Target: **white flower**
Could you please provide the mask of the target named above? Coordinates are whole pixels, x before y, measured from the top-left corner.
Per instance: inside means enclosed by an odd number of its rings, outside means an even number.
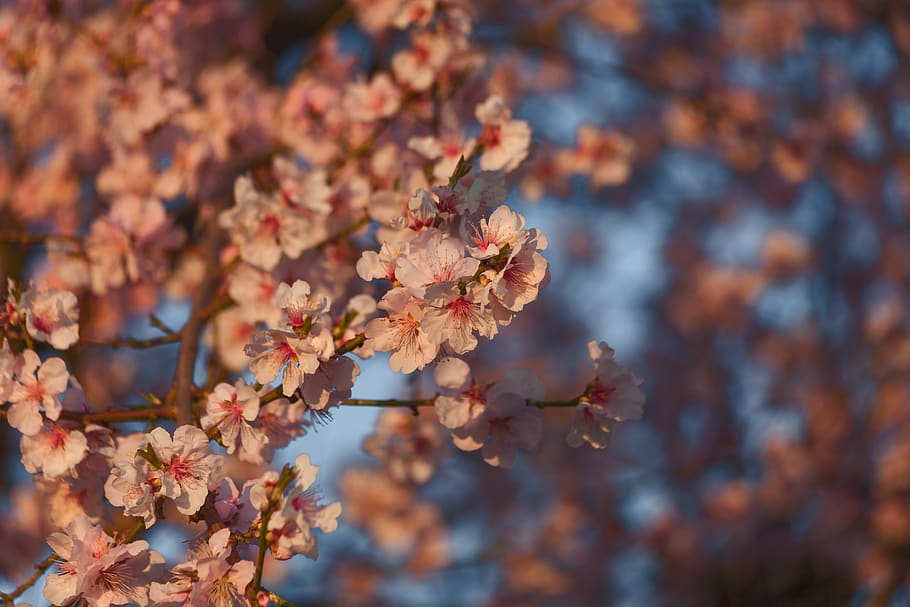
[[[254,334],[244,349],[245,354],[252,359],[250,366],[256,380],[263,384],[273,381],[284,367],[282,384],[284,396],[290,396],[302,385],[305,375],[314,373],[319,367],[320,360],[327,360],[334,351],[331,334],[329,330],[324,330],[321,325],[315,325],[304,339],[294,333],[276,330],[260,331]]]
[[[84,604],[100,607],[133,604],[143,607],[148,604],[148,586],[152,572],[163,563],[162,555],[148,549],[148,542],[140,540],[118,546],[99,526],[92,525],[85,516],[78,516],[71,521],[64,532],[53,533],[48,538],[47,543],[61,559],[60,573],[47,574],[44,596],[54,604],[63,605],[73,604],[74,599],[80,599],[74,604]]]
[[[202,506],[205,501],[210,486],[216,485],[220,480],[223,458],[211,452],[209,439],[204,432],[195,426],[185,425],[176,428],[172,439],[165,429],[158,427],[148,434],[148,443],[162,463],[161,494],[174,500],[179,512],[189,515],[195,514]]]
[[[586,442],[595,448],[607,447],[609,434],[613,423],[619,421],[636,420],[642,417],[645,398],[640,386],[642,381],[628,369],[616,363],[613,357],[614,352],[606,343],[591,341],[588,345],[588,350],[595,366],[595,377],[589,384],[581,401],[574,411],[571,429],[567,437],[568,444],[575,448]]]
[[[318,557],[317,541],[312,532],[313,527],[325,533],[336,531],[338,525],[337,520],[341,513],[341,505],[338,501],[323,506],[318,494],[312,487],[320,467],[311,464],[309,455],[303,454],[295,459],[296,479],[284,499],[281,509],[270,516],[268,528],[274,539],[271,548],[275,558],[286,559],[296,554],[302,554],[314,560]]]
[[[0,344],[3,344],[0,348],[0,402],[7,402],[9,399],[15,385],[15,378],[19,371],[19,366],[20,362],[17,356],[11,351],[5,338],[0,338]]]
[[[513,251],[527,239],[528,231],[524,230],[525,218],[503,205],[497,208],[488,219],[481,218],[478,225],[473,227],[473,234],[469,235],[468,239],[474,246],[468,248],[468,253],[477,259],[486,259],[496,256],[507,246]]]
[[[48,419],[57,420],[62,410],[59,395],[65,391],[69,380],[69,374],[62,359],[54,357],[42,362],[33,350],[25,350],[22,355],[22,369],[9,397],[11,405],[7,413],[7,419],[10,425],[26,435],[33,435],[41,429],[43,422],[39,407],[43,407]]]
[[[429,364],[435,357],[439,348],[420,325],[424,312],[417,302],[412,298],[406,289],[397,288],[388,291],[377,306],[389,313],[389,317],[373,319],[367,324],[364,332],[370,347],[377,351],[392,351],[390,366],[392,370],[408,374]]]
[[[239,459],[255,463],[261,462],[261,449],[268,441],[268,437],[251,426],[250,422],[256,419],[260,406],[259,398],[255,391],[244,383],[242,379],[233,386],[224,382],[216,385],[207,400],[206,413],[200,420],[203,428],[207,430],[217,429],[220,433],[222,442],[227,449],[227,454],[233,454],[239,446]]]
[[[353,83],[348,85],[343,101],[343,106],[351,120],[362,122],[372,122],[381,118],[391,116],[399,109],[401,93],[386,73],[378,73],[369,84],[363,82]]]
[[[480,159],[480,165],[483,170],[502,170],[506,172],[514,170],[527,155],[530,142],[531,130],[526,121],[511,120],[511,112],[503,100],[497,95],[493,95],[484,102],[478,105],[475,112],[476,117],[483,127],[482,133],[478,138],[477,143],[482,146],[484,151]]]
[[[489,309],[483,309],[483,289],[474,284],[466,288],[465,293],[461,293],[454,283],[442,283],[429,288],[425,295],[428,304],[421,325],[435,343],[446,344],[457,354],[463,354],[476,348],[478,343],[475,332],[491,340],[499,328]]]
[[[77,342],[79,337],[78,319],[79,315],[78,301],[75,295],[68,291],[56,289],[40,289],[32,287],[23,294],[20,302],[21,308],[25,314],[27,332],[35,339],[48,343],[56,349],[65,350]]]
[[[416,239],[410,242],[407,252],[398,258],[395,276],[415,297],[423,297],[427,287],[440,282],[455,282],[463,278],[469,278],[477,271],[479,260],[464,256],[465,246],[461,240],[450,236],[436,229],[426,229]]]
[[[113,459],[113,465],[104,486],[105,496],[112,505],[124,508],[124,515],[142,517],[146,528],[150,528],[157,520],[155,505],[161,486],[161,471],[154,468],[137,451],[146,444],[146,437],[139,433],[120,438],[120,443]]]
[[[56,478],[65,474],[75,475],[75,468],[84,458],[88,451],[88,443],[84,434],[77,430],[68,430],[54,423],[46,423],[39,432],[31,436],[23,435],[20,442],[22,456],[21,460],[26,470],[33,474],[41,472],[46,479]]]

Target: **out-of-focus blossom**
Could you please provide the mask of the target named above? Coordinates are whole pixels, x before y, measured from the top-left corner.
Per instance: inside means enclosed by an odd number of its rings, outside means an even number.
[[[79,311],[77,297],[72,292],[56,289],[40,289],[32,287],[23,293],[20,302],[21,308],[25,315],[26,328],[30,335],[35,339],[46,342],[56,349],[65,350],[77,342],[79,337]]]

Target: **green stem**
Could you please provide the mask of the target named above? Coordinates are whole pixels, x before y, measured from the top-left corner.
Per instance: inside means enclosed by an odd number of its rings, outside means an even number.
[[[251,589],[251,600],[255,600],[261,588],[261,583],[265,554],[268,549],[268,525],[271,515],[280,507],[283,494],[285,490],[296,475],[296,469],[291,466],[285,465],[274,488],[270,494],[262,514],[258,541],[259,547],[253,582]]]

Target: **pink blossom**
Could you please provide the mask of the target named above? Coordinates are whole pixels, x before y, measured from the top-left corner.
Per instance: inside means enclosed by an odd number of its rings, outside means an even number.
[[[411,36],[412,47],[398,51],[392,58],[392,66],[396,79],[401,83],[416,91],[424,91],[430,88],[437,74],[446,64],[452,50],[451,44],[445,37],[422,31]]]
[[[360,259],[357,261],[356,268],[358,274],[363,280],[368,281],[378,279],[383,279],[391,281],[395,281],[395,273],[397,265],[397,260],[401,253],[400,247],[383,242],[379,252],[367,250],[362,253]]]
[[[254,562],[242,560],[231,563],[230,529],[224,528],[212,534],[208,541],[200,543],[191,553],[191,558],[171,569],[172,579],[166,584],[153,582],[150,591],[150,597],[154,605],[164,607],[247,607],[249,603],[245,596],[245,588],[252,581],[255,569]]]
[[[488,339],[492,339],[498,331],[496,321],[489,310],[484,308],[483,302],[485,291],[476,283],[466,288],[462,294],[457,285],[450,283],[440,283],[429,288],[425,295],[428,305],[425,309],[422,326],[434,342],[447,345],[455,354],[463,354],[476,348],[478,343],[474,334],[478,333]]]
[[[273,540],[271,547],[274,557],[280,559],[286,559],[296,554],[302,554],[314,560],[318,557],[317,539],[312,532],[314,528],[326,533],[334,532],[338,527],[337,519],[341,513],[341,504],[337,502],[323,505],[318,494],[312,487],[320,467],[311,464],[309,455],[303,454],[296,458],[294,466],[296,473],[294,482],[283,499],[282,508],[271,516],[268,527]]]
[[[148,542],[141,540],[119,545],[98,526],[94,525],[85,517],[76,517],[67,527],[65,532],[52,533],[46,541],[62,561],[59,567],[60,573],[47,575],[44,596],[54,604],[65,605],[76,599],[93,606],[106,607],[117,605],[135,604],[143,607],[148,604],[148,587],[151,577],[155,575],[163,560],[157,552],[148,550]]]
[[[53,347],[60,350],[65,350],[77,342],[79,337],[79,329],[78,325],[79,311],[77,298],[72,292],[56,289],[40,289],[32,287],[22,294],[20,305],[25,315],[27,332],[35,339],[49,343]]]
[[[416,416],[406,409],[387,409],[381,413],[377,420],[374,434],[364,440],[363,447],[365,451],[382,461],[392,478],[400,482],[408,482],[423,483],[429,480],[435,468],[446,451],[439,426],[433,414]]]
[[[422,297],[427,287],[436,283],[457,281],[464,278],[470,278],[476,271],[479,265],[478,260],[464,256],[465,247],[463,242],[436,229],[427,229],[411,242],[406,253],[398,258],[395,276],[415,297]]]
[[[121,438],[108,476],[104,485],[104,495],[113,506],[124,508],[124,515],[141,517],[147,529],[156,523],[157,519],[155,500],[160,495],[162,472],[154,468],[137,452],[146,445],[147,437],[139,432]]]
[[[496,257],[507,245],[511,251],[523,244],[527,237],[528,233],[524,228],[525,220],[523,216],[510,210],[507,206],[503,205],[497,208],[488,219],[482,217],[476,226],[472,226],[472,232],[467,239],[475,246],[468,246],[468,252],[474,257],[481,260]]]
[[[499,95],[492,95],[484,102],[478,105],[475,112],[476,117],[482,126],[482,131],[477,140],[478,145],[482,146],[484,151],[480,159],[480,165],[483,170],[511,172],[527,157],[530,142],[531,132],[527,122],[511,119],[511,111]]]
[[[154,429],[147,436],[148,444],[162,463],[161,494],[174,500],[179,512],[189,515],[195,514],[204,503],[210,487],[220,481],[221,470],[223,458],[212,453],[209,439],[203,431],[194,426],[185,425],[176,428],[172,439],[166,430],[160,427]]]
[[[250,491],[253,485],[251,481],[244,484],[242,490],[239,490],[233,480],[225,477],[215,492],[214,508],[222,522],[237,532],[246,532],[255,519],[260,514],[250,501]]]
[[[452,430],[453,441],[458,448],[467,451],[483,449],[482,455],[485,461],[493,466],[511,467],[514,463],[518,447],[533,449],[542,437],[542,420],[538,408],[528,405],[528,399],[540,399],[543,395],[543,387],[531,372],[520,369],[512,370],[500,381],[490,386],[482,386],[470,380],[470,369],[466,363],[455,358],[441,361],[436,370],[436,380],[444,390],[443,395],[438,396],[434,405],[441,423]]]
[[[276,281],[271,274],[247,263],[240,263],[236,269],[230,274],[228,292],[232,299],[237,302],[244,318],[253,323],[263,321],[269,326],[276,326],[280,321],[282,314],[273,301],[277,288]]]
[[[392,19],[392,24],[399,29],[404,29],[413,24],[424,26],[428,24],[434,15],[436,0],[400,0],[397,9]]]
[[[475,148],[475,139],[464,140],[460,132],[453,131],[443,132],[438,139],[432,136],[418,137],[412,137],[408,142],[408,147],[415,151],[428,160],[437,160],[433,170],[433,178],[442,181],[447,181],[453,173],[461,157],[468,158]]]
[[[614,422],[641,419],[645,398],[640,386],[642,381],[627,368],[616,363],[613,357],[614,352],[606,343],[591,341],[588,345],[588,350],[595,367],[595,377],[588,385],[580,403],[575,409],[567,441],[570,446],[577,447],[586,442],[595,448],[605,448]]]
[[[59,395],[66,390],[69,379],[69,373],[62,359],[54,357],[42,362],[33,350],[25,350],[22,355],[22,367],[16,382],[9,397],[11,405],[7,413],[7,419],[10,425],[26,435],[34,435],[43,427],[43,421],[39,407],[43,407],[48,419],[55,420],[59,418],[62,408]]]
[[[284,312],[286,327],[303,337],[310,333],[314,325],[319,324],[324,328],[331,325],[331,320],[327,315],[330,305],[330,299],[324,295],[311,295],[311,287],[306,281],[298,280],[292,285],[283,282],[279,285],[274,298],[276,306]],[[325,344],[322,344],[322,354],[325,355]]]
[[[325,170],[304,171],[290,160],[282,157],[276,157],[273,161],[273,170],[278,182],[280,193],[284,200],[297,208],[321,215],[327,215],[333,210],[329,200],[333,192],[327,182],[327,176]]]
[[[496,299],[499,304],[507,310],[513,312],[520,311],[537,297],[540,287],[547,275],[547,261],[539,252],[547,247],[546,237],[536,229],[528,230],[527,239],[519,246],[510,251],[508,258],[496,268],[484,272],[484,278],[488,281],[491,297]]]
[[[41,472],[44,478],[50,479],[65,475],[75,476],[75,468],[85,457],[88,451],[88,442],[85,435],[77,430],[69,430],[52,422],[47,422],[36,434],[22,436],[20,443],[23,465],[28,472],[35,474]]]
[[[409,294],[407,290],[399,288],[388,291],[377,306],[388,312],[388,317],[373,319],[367,325],[364,332],[371,348],[377,351],[392,351],[390,366],[393,371],[400,371],[407,374],[422,368],[434,359],[439,348],[421,326],[424,312],[420,305]]]
[[[387,73],[379,73],[373,77],[370,83],[359,82],[348,85],[343,101],[343,105],[352,120],[360,122],[371,122],[393,115],[399,108],[401,94]]]
[[[320,360],[327,360],[334,351],[333,345],[330,352],[327,346],[331,344],[331,333],[317,325],[305,338],[300,338],[294,333],[276,330],[260,331],[254,334],[244,350],[247,356],[254,359],[249,364],[256,380],[261,383],[272,382],[284,368],[282,387],[285,395],[290,396],[300,387],[304,380],[304,376],[313,373],[319,368]]]
[[[0,338],[1,347],[0,348],[0,402],[7,402],[11,396],[15,383],[15,378],[19,371],[20,364],[19,359],[10,349],[5,337]]]
[[[259,414],[259,398],[255,391],[239,379],[234,385],[223,383],[216,385],[207,400],[206,412],[200,421],[203,428],[209,432],[216,428],[220,434],[221,441],[227,449],[227,454],[232,454],[239,448],[238,456],[241,460],[256,463],[262,461],[260,453],[263,447],[268,441],[268,437],[250,424]]]
[[[108,213],[92,222],[85,244],[91,278],[92,292],[103,295],[111,287],[116,288],[141,279],[160,280],[166,267],[165,253],[182,245],[186,236],[181,229],[174,226],[161,201],[154,198],[144,198],[131,194],[124,194],[114,200]]]
[[[233,243],[239,247],[241,258],[248,263],[266,270],[273,270],[283,255],[295,260],[307,249],[319,242],[323,236],[324,226],[318,227],[305,215],[280,201],[276,197],[256,191],[249,177],[239,177],[235,182],[235,206],[221,213],[218,219],[220,226],[228,231]]]

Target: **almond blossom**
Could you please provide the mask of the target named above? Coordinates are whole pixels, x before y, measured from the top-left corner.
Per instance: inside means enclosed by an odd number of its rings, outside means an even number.
[[[320,363],[319,368],[301,385],[300,394],[304,402],[313,411],[322,411],[349,398],[356,379],[360,372],[360,368],[353,359],[345,356],[339,356]]]
[[[473,233],[467,239],[473,246],[468,246],[468,251],[474,258],[482,260],[494,257],[499,254],[507,247],[511,250],[517,250],[528,237],[529,232],[524,230],[525,220],[523,216],[502,205],[497,208],[488,219],[481,217],[477,225],[469,228]]]
[[[446,452],[442,434],[433,414],[416,416],[404,409],[387,409],[381,413],[377,420],[374,434],[364,439],[363,447],[365,451],[382,461],[392,478],[401,482],[426,483],[430,478],[435,468]]]
[[[433,177],[439,180],[448,180],[454,171],[461,157],[468,158],[474,150],[475,144],[475,139],[471,138],[464,141],[461,133],[454,132],[444,132],[439,138],[431,136],[413,137],[408,141],[408,147],[415,151],[428,160],[436,160],[433,169]]]
[[[578,131],[578,143],[576,149],[563,152],[557,156],[557,162],[563,170],[570,173],[590,175],[591,184],[594,188],[622,184],[628,179],[636,147],[633,140],[617,132],[600,130],[590,125],[582,125]]]
[[[368,281],[378,279],[383,279],[391,281],[395,280],[395,273],[397,265],[397,260],[401,253],[401,247],[391,244],[387,242],[383,242],[379,252],[367,250],[362,253],[360,259],[357,261],[356,268],[358,274],[363,280]]]
[[[464,256],[465,247],[463,242],[438,230],[429,229],[424,231],[410,243],[406,253],[398,258],[396,268],[395,276],[415,297],[422,297],[428,286],[438,283],[456,281],[463,278],[470,278],[479,266],[478,260]]]
[[[154,198],[144,198],[131,194],[119,195],[113,202],[108,213],[97,219],[91,224],[85,245],[89,266],[92,291],[97,294],[104,294],[111,288],[118,288],[129,282],[134,282],[143,278],[158,280],[165,267],[165,252],[179,247],[185,239],[185,233],[175,226],[161,201]]]
[[[408,374],[427,365],[436,357],[438,346],[421,326],[424,310],[410,295],[406,289],[396,288],[387,292],[378,304],[378,308],[388,312],[388,317],[372,319],[367,325],[364,332],[370,346],[376,351],[392,351],[390,366],[392,370]]]
[[[109,474],[104,485],[104,495],[112,505],[124,509],[124,515],[141,517],[147,529],[157,522],[156,500],[160,495],[162,485],[160,469],[154,468],[140,453],[140,449],[146,445],[146,437],[139,432],[121,438],[113,460]]]
[[[574,411],[571,429],[567,437],[568,444],[575,448],[586,442],[595,448],[605,448],[614,422],[641,419],[645,397],[640,387],[642,380],[638,378],[628,369],[616,363],[613,357],[614,351],[606,343],[591,341],[588,345],[588,351],[595,367],[595,377],[589,384],[580,402]]]
[[[480,159],[480,165],[483,170],[501,170],[509,172],[515,169],[527,156],[530,143],[531,131],[526,121],[511,120],[511,111],[500,96],[494,94],[476,107],[475,116],[482,126],[482,131],[476,143],[484,149]]]
[[[397,52],[392,59],[392,66],[395,76],[398,81],[414,90],[421,91],[428,89],[432,84],[438,72],[445,66],[451,52],[451,45],[445,37],[423,31],[412,36],[412,47]]]
[[[98,526],[94,525],[85,517],[76,517],[63,532],[52,533],[46,541],[62,561],[59,566],[60,573],[48,574],[44,594],[45,598],[57,605],[86,604],[100,607],[133,604],[143,607],[148,605],[148,585],[164,561],[160,554],[149,550],[148,542],[141,540],[119,545]]]
[[[271,196],[257,191],[250,178],[245,176],[237,178],[234,189],[235,206],[222,212],[218,217],[219,225],[229,232],[232,240],[239,248],[241,258],[248,263],[265,270],[272,270],[280,261],[282,254],[292,259],[298,258],[304,250],[316,244],[321,238],[304,215]]]
[[[536,299],[540,287],[547,277],[548,262],[539,252],[547,248],[547,239],[539,230],[530,229],[523,243],[510,251],[507,258],[499,263],[497,267],[484,272],[483,277],[487,282],[491,298],[498,304],[510,312],[519,312],[528,304]]]
[[[496,320],[489,309],[484,308],[485,289],[475,283],[461,291],[454,283],[440,283],[429,288],[425,295],[427,305],[421,325],[434,342],[447,345],[455,354],[463,354],[476,348],[478,343],[474,334],[478,333],[488,339],[492,339],[498,331]]]
[[[285,396],[290,396],[302,385],[305,376],[313,373],[319,368],[320,360],[327,360],[335,350],[327,347],[331,338],[331,334],[317,326],[317,331],[313,331],[302,339],[290,331],[273,330],[261,331],[254,334],[244,350],[245,354],[253,359],[249,364],[256,380],[261,383],[267,383],[273,381],[283,369],[282,388]]]
[[[50,358],[42,363],[37,354],[31,350],[27,350],[22,353],[22,364],[20,372],[9,396],[10,405],[7,415],[7,420],[11,426],[26,435],[34,435],[43,427],[43,419],[39,408],[43,408],[47,419],[57,420],[63,408],[59,396],[66,390],[69,380],[69,373],[63,360],[56,357]]]
[[[44,477],[49,479],[58,477],[65,474],[76,476],[75,468],[85,457],[88,451],[88,442],[85,435],[77,430],[70,430],[52,422],[47,422],[38,433],[31,435],[23,435],[20,442],[23,465],[28,472],[35,474],[41,472]]]
[[[253,578],[255,566],[252,561],[242,560],[232,561],[232,549],[229,543],[231,529],[225,528],[212,534],[208,541],[200,543],[191,553],[191,558],[171,569],[172,576],[170,582],[164,583],[152,582],[149,594],[152,604],[159,607],[245,607],[250,604],[245,595],[245,589]]]
[[[0,339],[1,348],[0,346],[0,402],[6,403],[12,393],[15,382],[15,378],[19,371],[19,360],[17,356],[10,351],[9,344],[4,337]]]
[[[21,309],[25,315],[27,331],[33,338],[47,343],[59,350],[65,350],[77,342],[79,338],[79,311],[77,298],[72,292],[56,289],[42,289],[32,287],[23,293],[20,302]]]
[[[199,420],[203,428],[208,431],[217,430],[229,455],[238,450],[238,456],[242,461],[261,462],[261,449],[268,441],[268,437],[249,423],[255,420],[259,412],[259,398],[255,391],[239,379],[234,385],[223,383],[216,385],[207,400],[205,415]]]
[[[363,122],[372,122],[391,115],[398,110],[400,103],[400,93],[387,73],[377,73],[369,83],[362,82],[350,84],[347,89],[343,101],[343,106],[352,120]]]
[[[275,157],[273,164],[273,171],[278,182],[279,191],[284,200],[296,208],[321,215],[327,215],[333,210],[329,201],[332,194],[332,190],[327,183],[327,173],[323,170],[304,171],[290,160],[282,157]]]
[[[204,432],[195,426],[183,425],[174,430],[173,439],[164,428],[159,427],[154,429],[147,435],[148,445],[160,462],[161,478],[161,495],[173,499],[179,512],[189,515],[195,514],[204,503],[210,487],[216,485],[220,480],[223,457],[212,453],[208,438]]]
[[[540,410],[528,404],[529,399],[540,399],[543,395],[542,384],[528,371],[519,369],[510,371],[503,379],[489,386],[481,386],[470,380],[470,367],[461,360],[452,358],[441,361],[436,370],[436,381],[446,390],[436,400],[434,405],[441,423],[452,430],[453,441],[458,448],[467,451],[482,450],[483,459],[489,464],[508,468],[514,464],[518,447],[529,449],[535,448],[542,436],[543,428]]]
[[[271,538],[270,547],[275,558],[285,560],[296,554],[302,554],[314,560],[318,557],[317,541],[312,531],[315,527],[326,534],[337,530],[337,519],[341,513],[341,504],[337,502],[323,505],[318,494],[312,487],[320,467],[310,463],[309,455],[303,454],[296,458],[294,465],[295,473],[294,482],[283,499],[281,508],[270,517],[268,527]],[[265,504],[264,494],[260,488],[252,497],[253,504],[262,509]]]

